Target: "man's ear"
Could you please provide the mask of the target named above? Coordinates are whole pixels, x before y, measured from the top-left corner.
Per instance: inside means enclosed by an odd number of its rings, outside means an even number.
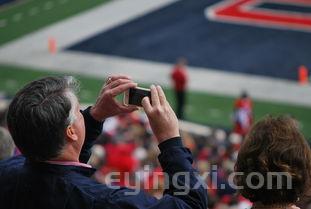
[[[77,136],[75,128],[71,125],[69,125],[66,130],[66,133],[67,139],[72,141],[76,141],[78,140],[78,136]]]

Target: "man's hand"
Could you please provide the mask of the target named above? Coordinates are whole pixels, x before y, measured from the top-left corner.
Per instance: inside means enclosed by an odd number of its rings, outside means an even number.
[[[118,95],[124,92],[130,88],[138,87],[137,86],[137,84],[130,80],[129,77],[125,76],[111,76],[103,86],[98,97],[96,102],[94,106],[92,107],[90,112],[93,118],[98,121],[102,121],[109,117],[117,115],[123,113],[129,113],[138,109],[136,106],[125,106],[125,105],[118,102],[115,98]]]
[[[174,112],[171,107],[167,101],[164,93],[161,87],[152,85],[151,88],[151,95],[152,105],[149,99],[150,98],[146,97],[142,100],[143,107],[149,119],[150,124],[153,131],[155,135],[159,142],[166,140],[171,138],[180,136],[179,131],[178,120]]]

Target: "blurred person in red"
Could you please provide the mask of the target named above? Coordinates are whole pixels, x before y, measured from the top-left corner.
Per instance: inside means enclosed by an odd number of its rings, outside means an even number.
[[[252,124],[253,120],[253,103],[246,91],[243,91],[240,97],[235,101],[234,106],[234,128],[233,132],[242,135],[240,136],[245,136],[249,130]]]
[[[121,186],[126,186],[125,177],[125,173],[135,172],[137,165],[138,167],[138,161],[134,158],[133,153],[136,147],[137,146],[133,143],[128,143],[120,142],[118,143],[109,143],[105,145],[105,149],[108,154],[107,155],[106,162],[105,166],[101,168],[101,171],[104,175],[108,172],[118,172],[120,176],[119,181],[115,183]]]
[[[179,119],[183,119],[184,117],[184,107],[186,100],[186,94],[188,79],[188,75],[186,70],[187,60],[184,58],[179,58],[176,64],[173,69],[171,74],[171,78],[173,82],[174,89],[176,97],[177,107],[177,113],[176,111],[177,116]]]

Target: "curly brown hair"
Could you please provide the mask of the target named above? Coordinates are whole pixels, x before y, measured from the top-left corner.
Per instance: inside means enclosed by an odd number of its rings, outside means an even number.
[[[260,202],[265,205],[281,205],[294,203],[303,195],[310,186],[311,172],[311,158],[310,147],[299,129],[296,121],[290,117],[284,116],[276,117],[268,116],[255,124],[246,137],[240,149],[235,167],[236,172],[243,172],[243,175],[235,175],[235,184],[243,188],[238,191],[252,202]],[[247,176],[255,172],[264,177],[264,182],[260,188],[250,187]],[[258,185],[260,179],[255,174],[251,180],[251,185]],[[278,176],[269,175],[271,172],[276,173],[283,172],[287,174],[278,179]],[[290,186],[288,183],[288,177],[290,177]]]

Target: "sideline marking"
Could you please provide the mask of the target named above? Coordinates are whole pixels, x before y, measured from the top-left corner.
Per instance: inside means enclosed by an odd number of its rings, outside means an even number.
[[[39,9],[36,7],[34,7],[30,9],[28,13],[29,16],[33,16],[38,14],[39,13]]]
[[[21,13],[18,13],[14,14],[12,19],[14,22],[18,22],[21,21],[23,14]]]
[[[52,1],[48,1],[48,3],[47,1],[43,7],[44,10],[51,10],[54,6],[54,2]]]
[[[3,28],[7,26],[7,20],[5,19],[1,19],[0,22],[0,28]]]
[[[283,10],[269,9],[259,8],[258,5],[265,3],[285,4],[298,5],[311,6],[311,1],[307,0],[242,0],[224,0],[206,8],[204,12],[205,16],[210,20],[230,23],[239,24],[244,24],[248,25],[266,27],[280,29],[298,30],[300,31],[311,32],[311,18],[310,13],[294,12]]]

